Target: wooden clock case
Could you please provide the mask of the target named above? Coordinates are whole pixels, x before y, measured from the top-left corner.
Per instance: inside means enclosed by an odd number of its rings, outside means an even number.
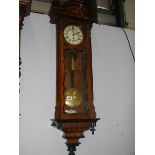
[[[76,146],[80,145],[79,139],[84,137],[83,133],[87,130],[91,130],[94,135],[96,123],[99,118],[96,118],[95,108],[93,102],[93,87],[92,64],[91,41],[91,29],[94,22],[94,15],[89,12],[86,7],[83,1],[75,0],[70,0],[62,4],[58,2],[54,1],[50,10],[49,15],[51,23],[56,24],[56,49],[57,47],[56,54],[56,98],[55,117],[52,121],[52,126],[56,127],[64,133],[62,137],[66,139],[66,144],[68,147],[69,155],[74,155],[76,150]],[[85,63],[86,67],[85,73],[85,77],[87,84],[87,93],[86,97],[87,105],[87,112],[82,114],[80,113],[72,114],[68,114],[64,112],[64,105],[65,101],[64,94],[64,85],[65,73],[64,54],[65,50],[69,49],[75,49],[79,52],[85,51],[86,55]],[[68,25],[76,25],[80,27],[84,35],[84,39],[82,43],[78,45],[72,45],[67,43],[64,38],[64,28]]]

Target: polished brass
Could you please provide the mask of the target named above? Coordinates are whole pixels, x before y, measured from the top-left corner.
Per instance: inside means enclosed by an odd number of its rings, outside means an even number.
[[[79,90],[75,88],[70,88],[66,90],[65,93],[65,105],[71,108],[75,108],[79,106],[82,102],[82,96]]]

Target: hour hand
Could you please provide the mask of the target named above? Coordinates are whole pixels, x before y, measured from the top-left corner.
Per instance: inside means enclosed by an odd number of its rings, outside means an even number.
[[[73,38],[75,34],[75,33],[73,30]]]

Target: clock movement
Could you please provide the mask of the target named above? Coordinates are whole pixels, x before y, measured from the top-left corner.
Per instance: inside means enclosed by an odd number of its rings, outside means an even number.
[[[94,15],[89,11],[85,4],[82,0],[69,0],[69,1],[62,3],[55,1],[53,2],[49,13],[50,21],[51,23],[56,24],[56,61],[56,99],[55,116],[52,120],[52,125],[62,131],[63,131],[63,138],[65,138],[67,147],[68,147],[69,155],[74,155],[76,150],[76,146],[80,145],[79,139],[84,137],[84,132],[90,129],[94,135],[96,123],[99,118],[96,118],[96,114],[95,109],[93,102],[93,88],[92,65],[91,37],[91,29],[95,19]]]

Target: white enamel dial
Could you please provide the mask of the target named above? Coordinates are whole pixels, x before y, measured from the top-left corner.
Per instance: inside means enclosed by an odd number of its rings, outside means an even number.
[[[72,45],[77,45],[83,42],[84,36],[82,31],[79,26],[75,25],[69,25],[65,27],[64,32],[64,37],[67,42]]]

